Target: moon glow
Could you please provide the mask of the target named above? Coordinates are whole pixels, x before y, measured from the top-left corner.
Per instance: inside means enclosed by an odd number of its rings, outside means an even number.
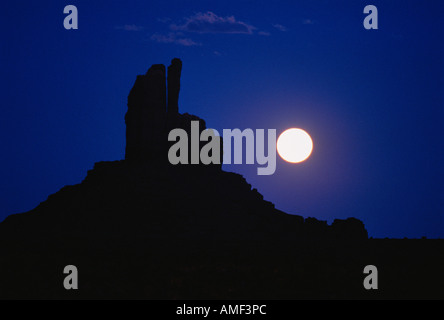
[[[305,131],[301,129],[297,128],[290,128],[281,133],[277,141],[277,150],[280,157],[284,160],[291,163],[297,163],[301,162],[305,160],[311,155],[313,148],[313,142],[309,134]]]

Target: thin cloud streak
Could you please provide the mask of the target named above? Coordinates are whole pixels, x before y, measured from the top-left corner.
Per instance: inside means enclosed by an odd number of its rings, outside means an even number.
[[[184,38],[178,37],[178,35],[174,33],[169,33],[168,35],[164,35],[156,33],[152,35],[150,39],[157,42],[162,43],[172,43],[185,46],[196,46],[200,45],[200,44],[188,38]]]
[[[288,30],[288,28],[280,24],[273,24],[272,26],[280,31],[284,32]]]
[[[253,34],[253,32],[256,28],[253,26],[244,22],[238,20],[233,16],[221,17],[210,11],[204,13],[200,12],[191,17],[185,18],[185,23],[181,25],[173,24],[170,25],[171,30],[178,31],[182,31],[198,33],[215,33],[238,34]]]

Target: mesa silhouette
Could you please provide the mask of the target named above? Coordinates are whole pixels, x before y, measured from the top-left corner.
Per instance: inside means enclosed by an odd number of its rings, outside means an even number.
[[[191,121],[199,121],[200,131],[206,129],[205,121],[197,116],[179,113],[178,103],[182,62],[175,57],[165,73],[165,65],[157,64],[150,67],[145,75],[138,75],[128,97],[128,109],[125,116],[126,128],[126,144],[125,161],[97,162],[80,184],[63,188],[30,212],[8,216],[0,226],[1,235],[33,237],[85,237],[89,238],[108,237],[140,237],[170,241],[195,239],[203,242],[214,241],[222,243],[257,240],[275,236],[292,238],[301,236],[326,237],[338,237],[352,239],[367,239],[367,233],[362,222],[356,219],[335,220],[330,227],[325,221],[286,214],[278,210],[269,202],[240,175],[223,171],[220,165],[170,165],[167,157],[168,149],[172,142],[167,141],[168,132],[174,128],[181,128],[191,133]]]
[[[284,213],[269,202],[239,174],[222,171],[221,165],[170,165],[166,153],[171,144],[166,137],[172,128],[181,128],[190,133],[192,120],[198,120],[202,131],[206,128],[205,121],[197,116],[179,113],[178,107],[182,61],[174,58],[166,73],[165,65],[153,65],[145,75],[139,75],[128,97],[128,110],[126,114],[126,141],[125,160],[97,162],[80,184],[64,187],[28,213],[10,215],[0,225],[0,298],[284,298],[329,298],[414,296],[422,283],[410,280],[409,285],[402,287],[402,281],[392,282],[382,294],[370,296],[362,287],[362,269],[367,264],[380,262],[394,267],[393,274],[401,274],[395,267],[406,255],[399,256],[396,245],[386,251],[380,243],[370,242],[364,224],[356,218],[336,219],[330,226],[324,221]],[[63,267],[71,263],[79,268],[79,289],[67,291],[63,286]],[[429,249],[414,247],[423,254]],[[406,276],[415,272],[409,269]]]

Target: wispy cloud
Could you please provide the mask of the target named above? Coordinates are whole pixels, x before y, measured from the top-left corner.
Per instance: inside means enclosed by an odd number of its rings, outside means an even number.
[[[179,25],[175,24],[170,25],[171,30],[178,31],[182,31],[200,33],[217,33],[240,34],[252,34],[255,27],[247,23],[238,20],[233,16],[221,17],[210,11],[205,13],[199,12],[192,16],[185,19],[185,23]]]
[[[272,26],[280,31],[284,32],[288,30],[288,28],[280,24],[273,24]]]
[[[151,40],[161,43],[172,43],[185,46],[194,46],[201,45],[191,39],[181,37],[181,35],[176,33],[171,32],[167,35],[164,35],[156,33],[151,36]]]
[[[114,28],[118,30],[131,31],[139,31],[143,30],[143,28],[142,26],[138,26],[134,24],[129,25],[129,24],[127,25],[121,26],[117,26]]]
[[[258,34],[264,36],[270,36],[270,32],[260,31],[259,30]]]
[[[314,21],[310,19],[304,19],[302,22],[302,24],[309,25],[314,24]]]

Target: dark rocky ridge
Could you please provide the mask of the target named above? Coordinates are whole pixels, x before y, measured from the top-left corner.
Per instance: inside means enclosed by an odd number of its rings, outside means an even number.
[[[269,202],[240,175],[222,171],[220,165],[170,165],[167,160],[167,132],[172,128],[182,128],[190,132],[190,120],[199,120],[201,130],[205,129],[205,122],[196,116],[178,113],[181,66],[180,59],[173,59],[166,78],[164,65],[153,65],[145,75],[138,76],[128,98],[128,111],[125,117],[127,128],[126,160],[96,163],[81,183],[63,188],[29,212],[9,216],[0,226],[0,298],[301,298],[314,298],[369,297],[362,289],[362,266],[381,258],[367,238],[367,233],[362,222],[356,219],[336,220],[330,226],[324,221],[283,213]],[[70,291],[63,290],[63,265],[75,264],[82,275],[82,290]],[[384,253],[384,257],[391,257],[393,253]],[[388,291],[388,296],[393,295],[395,291]]]
[[[173,59],[166,78],[164,65],[153,65],[145,75],[138,76],[128,98],[128,109],[125,119],[127,127],[127,140],[125,160],[97,163],[80,184],[63,188],[29,212],[10,216],[0,224],[0,239],[2,244],[10,244],[2,249],[13,255],[27,249],[47,259],[35,261],[32,255],[23,257],[44,273],[49,260],[56,264],[61,264],[68,252],[76,260],[84,261],[86,252],[101,259],[90,259],[86,262],[95,266],[100,265],[99,260],[108,259],[107,250],[118,257],[124,252],[132,252],[136,257],[140,252],[157,257],[155,263],[150,262],[145,268],[155,273],[156,268],[166,268],[170,263],[158,263],[168,256],[183,260],[192,254],[197,260],[188,261],[188,265],[207,263],[211,255],[213,262],[218,254],[222,254],[230,264],[237,253],[246,252],[260,256],[287,250],[285,244],[303,241],[328,241],[328,239],[351,238],[358,241],[367,239],[367,233],[362,223],[355,219],[334,222],[332,226],[312,218],[288,215],[278,210],[239,175],[222,171],[220,165],[170,165],[167,159],[167,150],[170,144],[167,140],[167,133],[173,128],[181,128],[189,132],[192,119],[199,121],[201,131],[206,128],[205,121],[196,116],[178,113],[178,99],[180,86],[181,60]],[[1,287],[11,289],[5,293],[8,298],[11,293],[22,297],[18,288],[25,285],[20,278],[9,272]],[[157,297],[156,292],[166,283],[157,283],[148,296]],[[133,272],[147,261],[145,256],[129,269]],[[120,285],[137,296],[141,293],[129,284]],[[51,294],[38,289],[35,296]],[[116,274],[108,274],[108,280],[116,278]],[[16,263],[11,262],[11,269],[19,268]],[[56,297],[66,292],[56,290]],[[91,295],[95,296],[93,292],[86,292],[86,296]]]
[[[200,234],[208,234],[222,242],[231,238],[237,241],[251,237],[256,232],[258,237],[268,233],[290,238],[306,237],[321,238],[352,238],[356,240],[368,239],[363,223],[356,219],[335,220],[331,226],[314,218],[304,219],[300,216],[288,215],[274,208],[273,204],[264,200],[262,195],[248,184],[242,176],[222,171],[220,165],[170,165],[167,158],[167,151],[170,144],[167,139],[168,132],[174,128],[181,128],[190,133],[192,120],[199,121],[201,131],[206,128],[205,121],[196,116],[177,112],[182,62],[176,57],[168,68],[168,79],[165,75],[165,66],[158,64],[151,66],[145,75],[138,75],[128,97],[128,110],[125,116],[127,129],[126,136],[127,140],[125,160],[97,163],[81,184],[63,188],[29,213],[9,216],[0,226],[0,230],[3,235],[14,229],[25,234],[38,234],[94,238],[98,233],[105,237],[130,236],[152,237],[156,232],[150,229],[156,219],[166,224],[165,217],[169,217],[167,224],[159,227],[164,235],[179,227],[178,233],[187,238],[196,238]],[[200,240],[205,241],[204,235]]]

